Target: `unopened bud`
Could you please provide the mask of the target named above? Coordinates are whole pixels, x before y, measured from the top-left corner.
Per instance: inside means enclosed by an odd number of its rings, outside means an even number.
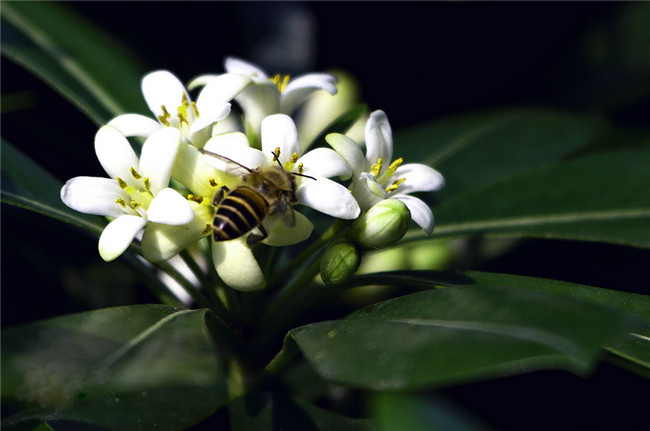
[[[387,199],[379,202],[372,207],[354,222],[352,230],[352,237],[363,249],[370,249],[383,247],[393,243],[401,239],[408,229],[411,218],[410,212],[404,203],[396,199]]]
[[[321,260],[320,271],[322,280],[329,285],[337,284],[342,282],[349,278],[357,269],[360,263],[360,254],[355,245],[349,242],[341,242],[331,245],[325,252]]]

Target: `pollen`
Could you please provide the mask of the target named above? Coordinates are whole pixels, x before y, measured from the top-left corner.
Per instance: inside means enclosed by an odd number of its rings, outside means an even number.
[[[125,189],[126,189],[128,185],[127,184],[125,181],[118,177],[116,177],[116,180],[120,188],[124,190]]]
[[[150,182],[149,178],[144,178],[144,182],[145,188],[147,191],[150,191]]]
[[[203,202],[204,198],[200,196],[196,196],[192,194],[189,194],[187,197],[188,200],[201,204]]]
[[[300,163],[298,166],[298,173],[301,174],[303,173],[303,167],[304,169],[303,163]]]
[[[383,162],[381,158],[378,158],[376,163],[371,166],[370,173],[376,178],[381,170]]]
[[[125,208],[126,206],[126,204],[124,200],[120,198],[119,198],[114,202],[120,205],[121,207]]]
[[[213,187],[218,187],[218,183],[217,182],[214,178],[210,178],[209,181],[210,186]]]
[[[389,176],[393,175],[396,169],[402,164],[403,160],[403,158],[399,158],[391,163],[388,168],[386,172],[386,175]]]
[[[290,75],[286,74],[285,75],[279,74],[277,74],[270,78],[270,79],[276,86],[280,92],[280,94],[284,92],[290,79]]]
[[[181,126],[184,124],[188,125],[189,124],[188,119],[188,109],[190,106],[187,96],[184,92],[182,98],[181,104],[177,109],[177,116],[179,119]]]
[[[137,180],[141,179],[143,177],[132,167],[131,166],[130,171],[132,176]]]
[[[163,115],[158,116],[159,121],[164,125],[169,127],[170,126],[171,126],[170,122],[168,121],[171,116],[171,114],[169,113],[164,105],[162,105],[161,108]]]
[[[199,118],[199,112],[195,102],[193,101],[191,104],[192,110],[196,118]]]
[[[405,181],[406,181],[406,178],[402,178],[393,182],[390,186],[385,189],[386,193],[390,193],[395,191],[398,189],[399,185]]]
[[[138,202],[134,200],[133,199],[130,203],[131,208],[135,209],[141,206],[142,205]]]

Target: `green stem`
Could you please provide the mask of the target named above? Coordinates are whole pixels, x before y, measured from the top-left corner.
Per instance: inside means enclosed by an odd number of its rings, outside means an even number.
[[[181,308],[186,308],[186,306],[180,301],[164,286],[151,268],[145,266],[142,262],[138,260],[136,256],[130,253],[125,253],[124,256],[126,263],[138,273],[141,279],[151,292],[162,304],[169,305]]]
[[[157,264],[157,267],[165,272],[181,285],[184,289],[200,307],[205,308],[213,309],[212,305],[194,285],[181,274],[171,265],[167,262],[164,262]]]
[[[180,255],[183,260],[193,272],[201,284],[202,287],[212,305],[212,309],[223,319],[228,320],[231,318],[230,313],[222,301],[216,293],[214,284],[205,272],[200,267],[187,250],[183,250]],[[207,264],[210,265],[211,261]]]

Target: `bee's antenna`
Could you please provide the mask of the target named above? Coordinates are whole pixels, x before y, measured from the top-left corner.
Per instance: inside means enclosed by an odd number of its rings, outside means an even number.
[[[299,173],[293,172],[290,173],[297,176],[299,176],[312,179],[312,180],[316,181],[316,178],[315,178],[311,176]],[[284,169],[281,162],[279,160],[278,156],[275,152],[271,152],[274,158],[282,169]]]

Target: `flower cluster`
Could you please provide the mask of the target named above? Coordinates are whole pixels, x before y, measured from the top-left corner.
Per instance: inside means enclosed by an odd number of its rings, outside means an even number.
[[[337,97],[337,78],[332,74],[312,73],[292,78],[287,75],[270,76],[257,66],[236,58],[226,58],[225,73],[199,76],[185,85],[169,71],[154,71],[142,78],[142,93],[153,115],[121,114],[99,129],[95,138],[96,155],[109,178],[77,177],[69,180],[61,190],[61,198],[66,205],[80,212],[108,217],[110,221],[99,239],[99,253],[106,262],[115,259],[134,243],[139,243],[142,256],[151,263],[178,262],[178,254],[203,240],[217,274],[226,286],[243,291],[261,289],[269,279],[258,260],[266,247],[288,246],[307,240],[314,229],[313,219],[339,219],[342,233],[326,254],[328,262],[354,261],[352,273],[358,263],[356,251],[384,246],[401,238],[412,219],[429,235],[434,228],[433,215],[428,205],[410,194],[417,192],[439,190],[444,184],[444,178],[432,168],[421,164],[403,164],[401,158],[394,159],[391,127],[383,111],[375,111],[365,118],[365,135],[362,140],[345,134],[349,127],[336,131],[334,118],[328,126],[330,132],[322,142],[300,142],[299,135],[317,136],[324,131],[300,130],[307,124],[319,124],[298,115],[301,110],[313,117],[329,118],[330,112],[319,111],[312,101],[324,96]],[[145,138],[138,155],[130,141],[131,137]],[[346,277],[329,275],[325,264],[323,279],[328,282],[338,282]],[[337,250],[343,250],[346,258],[341,260]],[[198,92],[194,100],[189,93]]]

